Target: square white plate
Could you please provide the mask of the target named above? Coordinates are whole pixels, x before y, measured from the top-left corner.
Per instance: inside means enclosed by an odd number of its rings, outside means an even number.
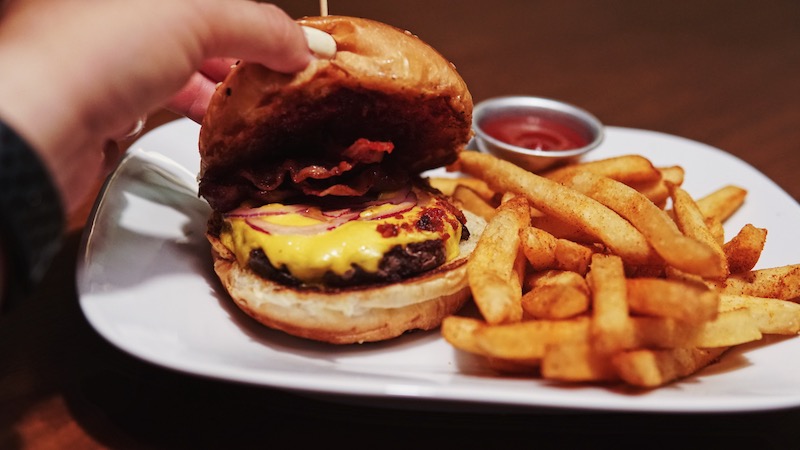
[[[697,375],[656,390],[643,392],[608,386],[567,386],[536,379],[497,376],[484,368],[478,359],[453,349],[436,331],[410,334],[389,342],[349,346],[334,346],[297,339],[258,325],[233,305],[214,276],[204,231],[210,208],[196,196],[194,176],[200,170],[197,143],[199,127],[186,118],[160,127],[141,138],[105,186],[85,235],[79,263],[78,280],[81,307],[91,325],[113,345],[148,362],[195,375],[292,390],[382,403],[449,402],[471,409],[524,408],[550,408],[584,410],[671,412],[722,412],[776,409],[800,405],[800,338],[767,338],[764,342],[737,348]],[[736,184],[750,191],[744,205],[726,224],[727,236],[733,236],[746,222],[770,230],[758,268],[800,263],[800,208],[797,202],[756,169],[726,152],[686,139],[649,131],[608,127],[605,141],[590,159],[633,153],[643,154],[659,166],[681,165],[686,171],[685,189],[699,197],[727,184]],[[184,171],[159,160],[158,153],[177,161]]]

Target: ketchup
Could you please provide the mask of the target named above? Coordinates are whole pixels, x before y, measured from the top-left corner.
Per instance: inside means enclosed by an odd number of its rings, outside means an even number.
[[[526,115],[503,115],[486,119],[480,124],[484,132],[496,139],[512,145],[529,149],[549,151],[574,149],[584,147],[589,143],[587,138],[578,131],[563,123],[553,119],[538,116]]]

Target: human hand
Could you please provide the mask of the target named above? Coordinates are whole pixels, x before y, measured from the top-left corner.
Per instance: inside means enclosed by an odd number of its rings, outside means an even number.
[[[303,69],[312,57],[300,27],[276,6],[241,0],[139,0],[135,2],[100,0],[62,1],[26,0],[9,4],[0,25],[0,96],[0,116],[37,150],[52,174],[67,211],[75,211],[96,184],[104,166],[103,148],[108,141],[124,135],[137,118],[165,104],[195,120],[200,120],[218,78],[222,76],[235,58],[259,62],[277,71],[292,72]]]

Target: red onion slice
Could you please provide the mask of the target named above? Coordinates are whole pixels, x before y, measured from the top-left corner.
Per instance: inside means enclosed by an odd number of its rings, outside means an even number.
[[[293,213],[297,214],[301,214],[309,209],[309,206],[305,205],[283,205],[279,208],[267,210],[258,208],[240,207],[224,214],[226,218],[234,217],[239,218],[259,217],[266,216],[273,216]]]
[[[238,208],[225,214],[225,218],[243,218],[250,227],[257,231],[272,235],[295,235],[308,236],[332,230],[350,221],[357,220],[372,221],[397,216],[411,210],[418,204],[418,196],[409,187],[395,192],[387,197],[364,203],[358,206],[333,210],[324,210],[307,205],[288,205],[266,210],[258,208]],[[318,223],[300,226],[272,223],[267,218],[287,214],[298,214],[318,221]],[[370,217],[362,217],[362,213],[369,208],[382,205],[390,205],[386,210],[377,215]]]

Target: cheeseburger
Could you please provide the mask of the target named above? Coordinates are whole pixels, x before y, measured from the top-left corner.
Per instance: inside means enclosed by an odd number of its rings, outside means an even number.
[[[213,96],[200,130],[199,147],[201,159],[200,194],[214,209],[207,229],[216,273],[237,306],[262,324],[299,337],[339,344],[385,340],[415,329],[428,330],[439,326],[443,318],[457,311],[469,297],[465,263],[484,225],[481,219],[457,208],[421,176],[422,172],[454,162],[471,136],[472,99],[462,78],[448,61],[416,36],[379,22],[357,18],[330,16],[300,19],[299,24],[328,33],[336,42],[336,53],[313,61],[297,74],[281,74],[245,61],[235,66]]]

